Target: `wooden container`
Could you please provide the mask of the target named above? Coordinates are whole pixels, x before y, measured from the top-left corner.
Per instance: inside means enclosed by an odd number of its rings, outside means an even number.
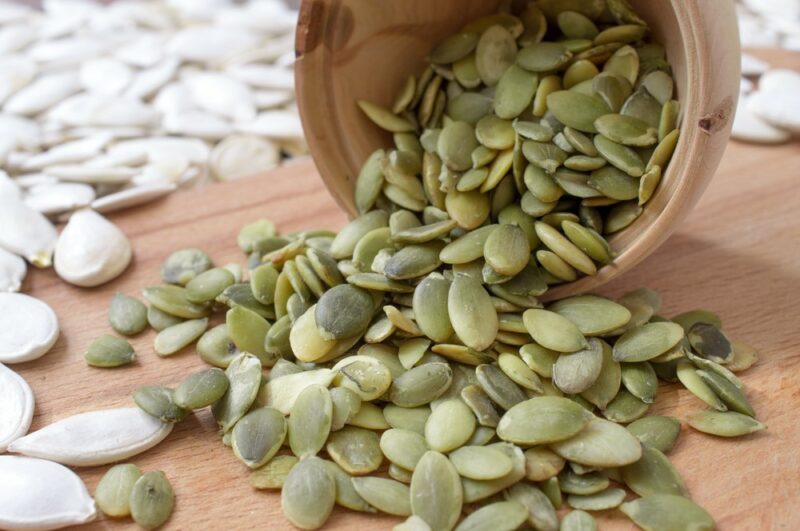
[[[379,146],[391,146],[391,136],[370,122],[356,105],[355,99],[365,99],[389,107],[406,76],[419,73],[432,46],[470,20],[495,11],[500,0],[303,0],[297,34],[296,90],[298,104],[310,150],[323,180],[339,204],[352,215],[354,211],[352,192],[358,171],[366,157]],[[662,244],[699,199],[713,175],[727,144],[738,94],[740,74],[740,48],[733,1],[699,2],[695,0],[631,0],[632,5],[651,27],[654,40],[664,45],[671,63],[682,114],[680,142],[657,191],[635,222],[609,239],[618,256],[611,264],[600,268],[596,276],[582,278],[547,292],[549,298],[590,291],[636,264]]]

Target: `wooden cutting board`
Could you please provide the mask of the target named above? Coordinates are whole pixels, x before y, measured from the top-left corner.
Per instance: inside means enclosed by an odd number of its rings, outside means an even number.
[[[658,290],[664,298],[663,316],[699,307],[717,310],[728,333],[757,347],[762,360],[742,375],[759,418],[769,426],[769,430],[733,441],[701,435],[685,425],[671,458],[683,476],[694,500],[709,510],[722,530],[800,529],[800,363],[798,329],[800,290],[800,147],[797,143],[767,148],[735,143],[730,145],[714,182],[689,218],[655,254],[601,292],[614,296],[644,285]],[[37,361],[13,366],[33,387],[37,404],[32,430],[69,415],[95,409],[132,405],[131,390],[142,384],[173,384],[204,365],[190,349],[163,360],[152,351],[152,330],[131,339],[139,355],[134,365],[118,369],[87,368],[81,354],[92,339],[111,330],[106,323],[108,303],[116,291],[138,296],[139,287],[158,283],[160,263],[172,249],[195,246],[206,250],[218,264],[245,260],[234,243],[240,226],[261,217],[273,219],[282,231],[343,226],[345,218],[326,192],[309,159],[259,177],[178,193],[150,205],[111,216],[134,242],[135,260],[123,276],[110,285],[90,290],[67,286],[50,271],[32,272],[22,290],[51,304],[60,318],[63,333],[52,351]],[[183,421],[161,445],[131,460],[145,470],[162,469],[171,480],[177,496],[176,509],[166,529],[290,529],[281,513],[279,494],[251,489],[246,468],[222,445],[210,411],[201,411]],[[704,406],[688,392],[676,385],[661,387],[658,404],[649,413],[681,417]],[[328,523],[327,529],[388,529],[400,520],[388,516],[364,515],[336,509]],[[615,510],[598,514],[603,529],[629,529],[634,526]],[[84,529],[134,528],[130,520],[114,521],[102,517]],[[107,466],[78,470],[92,492]]]

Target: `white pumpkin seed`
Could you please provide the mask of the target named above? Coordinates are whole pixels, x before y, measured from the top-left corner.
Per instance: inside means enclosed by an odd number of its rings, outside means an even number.
[[[34,360],[46,354],[53,346],[58,338],[60,330],[56,315],[52,309],[44,302],[24,294],[14,293],[0,293],[0,363],[17,363]]]
[[[20,375],[0,363],[0,402],[4,404],[0,412],[0,452],[4,452],[9,444],[26,434],[31,424],[34,408],[34,395],[29,385]]]

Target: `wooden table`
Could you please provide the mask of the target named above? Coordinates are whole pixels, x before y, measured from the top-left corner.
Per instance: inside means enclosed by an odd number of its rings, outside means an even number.
[[[664,296],[664,316],[701,306],[720,313],[726,332],[758,347],[762,360],[742,375],[760,419],[769,426],[768,430],[736,441],[701,435],[686,426],[670,457],[684,477],[693,499],[708,509],[723,530],[800,529],[800,363],[798,329],[800,314],[800,146],[796,143],[770,148],[731,143],[716,177],[700,204],[666,244],[639,266],[601,290],[614,297],[639,286],[651,286]],[[62,334],[53,351],[37,361],[13,366],[32,385],[37,403],[32,430],[64,417],[87,410],[132,405],[131,391],[139,385],[153,383],[170,385],[204,365],[190,350],[161,360],[153,351],[151,330],[132,339],[139,358],[131,367],[109,370],[86,367],[81,355],[90,340],[109,331],[105,316],[110,298],[116,290],[138,296],[138,287],[158,283],[158,266],[170,249],[193,246],[205,249],[218,264],[245,260],[234,243],[240,226],[261,216],[273,219],[283,232],[318,227],[339,228],[346,220],[328,195],[309,161],[301,161],[260,177],[179,193],[153,204],[111,216],[134,242],[135,260],[123,276],[110,285],[91,290],[72,287],[59,280],[51,270],[30,273],[23,290],[52,304],[62,323]],[[247,482],[248,471],[221,442],[209,411],[202,411],[181,423],[161,445],[131,460],[145,470],[162,469],[171,480],[177,496],[176,509],[166,529],[288,529],[276,493],[254,491]],[[676,385],[663,387],[652,413],[684,416],[704,406],[688,392]],[[399,520],[385,516],[367,516],[336,509],[327,529],[388,529]],[[603,528],[626,529],[634,527],[616,511],[598,515]],[[78,470],[92,492],[108,466]],[[115,522],[102,518],[85,529],[133,528],[130,520]]]

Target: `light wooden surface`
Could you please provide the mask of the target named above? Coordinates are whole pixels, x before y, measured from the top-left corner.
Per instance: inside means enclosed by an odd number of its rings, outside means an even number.
[[[734,441],[697,434],[686,425],[670,457],[684,477],[694,499],[715,517],[722,531],[800,530],[800,365],[798,327],[800,292],[800,190],[797,179],[800,154],[798,143],[766,148],[735,143],[729,145],[718,174],[698,206],[660,250],[600,291],[615,296],[637,287],[650,286],[664,295],[664,316],[699,307],[718,310],[730,335],[759,347],[762,361],[742,375],[760,419],[770,427],[767,431]],[[108,303],[116,290],[137,296],[139,287],[158,282],[158,266],[169,250],[187,246],[203,247],[219,264],[244,259],[234,245],[239,226],[258,217],[270,217],[285,231],[319,227],[338,228],[346,221],[307,160],[262,177],[177,194],[144,208],[112,216],[133,241],[136,259],[128,271],[111,285],[92,290],[69,287],[48,270],[31,273],[23,290],[52,304],[64,330],[53,351],[37,361],[14,366],[32,385],[38,403],[32,430],[69,415],[93,409],[132,405],[130,393],[137,385],[153,383],[171,385],[204,364],[189,350],[161,360],[152,351],[152,331],[133,338],[139,357],[132,367],[107,370],[86,367],[81,352],[93,338],[110,330],[105,322]],[[289,529],[275,493],[253,491],[247,481],[248,472],[221,443],[209,411],[190,416],[159,446],[131,460],[146,470],[163,469],[173,483],[177,496],[176,509],[166,529]],[[676,385],[661,387],[658,405],[650,411],[684,418],[687,412],[702,408],[701,403]],[[327,529],[388,529],[399,520],[384,516],[367,516],[336,509]],[[599,514],[602,529],[632,529],[630,523],[616,512]],[[92,491],[108,466],[78,470]],[[134,528],[130,520],[115,523],[103,518],[84,529]],[[797,55],[776,58],[778,65],[800,67]]]
[[[319,171],[340,204],[353,212],[352,188],[362,163],[373,150],[391,145],[391,136],[369,121],[355,103],[356,99],[367,99],[390,109],[399,88],[409,75],[418,75],[426,65],[425,58],[433,45],[471,20],[496,10],[499,0],[463,0],[453,1],[407,0],[376,3],[372,0],[303,0],[298,26],[296,76],[297,99],[310,150],[319,164]],[[554,289],[550,295],[556,297],[591,290],[636,265],[671,234],[705,190],[724,151],[739,90],[740,51],[733,0],[698,2],[691,0],[633,0],[633,7],[651,25],[653,40],[663,44],[674,75],[677,97],[681,103],[681,140],[657,190],[643,214],[629,226],[611,237],[610,243],[618,255],[613,266],[600,267],[598,273]]]

